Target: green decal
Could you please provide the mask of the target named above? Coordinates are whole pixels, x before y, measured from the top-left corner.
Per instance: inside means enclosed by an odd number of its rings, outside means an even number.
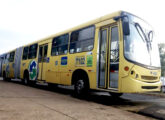
[[[35,69],[33,69],[31,75],[30,73],[30,77],[32,80],[36,77],[37,73],[37,70]]]
[[[87,56],[87,67],[92,67],[93,63],[93,56]]]

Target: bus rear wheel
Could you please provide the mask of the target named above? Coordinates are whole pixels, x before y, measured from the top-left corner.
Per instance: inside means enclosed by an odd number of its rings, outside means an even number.
[[[3,80],[6,81],[10,82],[11,80],[11,78],[7,78],[6,73],[5,71],[3,74]]]
[[[6,74],[7,73],[3,72],[3,80],[6,81],[7,81]]]
[[[22,81],[24,85],[28,85],[29,83],[29,79],[28,74],[25,74],[24,79]]]
[[[87,95],[89,89],[87,81],[83,78],[78,78],[75,82],[74,87],[75,95],[80,97],[86,95]]]

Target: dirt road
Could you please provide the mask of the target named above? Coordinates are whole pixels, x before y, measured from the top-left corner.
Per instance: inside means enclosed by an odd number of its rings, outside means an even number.
[[[75,98],[68,94],[62,94],[59,92],[46,90],[37,88],[38,87],[31,87],[22,85],[18,83],[11,82],[7,82],[0,80],[0,120],[110,120],[121,120],[119,119],[126,120],[132,120],[137,119],[144,120],[149,119],[149,118],[129,112],[125,111],[109,106],[98,104],[91,101],[80,100],[80,99]],[[64,93],[68,91],[66,89]]]

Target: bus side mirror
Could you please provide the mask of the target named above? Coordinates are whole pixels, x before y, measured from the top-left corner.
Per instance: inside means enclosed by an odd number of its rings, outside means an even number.
[[[125,35],[130,35],[130,31],[129,24],[128,16],[126,15],[120,15],[122,16],[117,16],[113,18],[115,21],[119,20],[121,18],[122,19],[123,33]]]
[[[126,35],[130,35],[130,31],[129,22],[125,21],[123,21],[123,34]]]

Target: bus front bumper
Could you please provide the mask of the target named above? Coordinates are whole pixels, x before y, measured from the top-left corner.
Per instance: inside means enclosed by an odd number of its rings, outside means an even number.
[[[150,83],[152,82],[145,82],[138,80],[128,77],[124,78],[123,78],[121,82],[121,86],[119,90],[120,93],[140,93],[149,92],[153,92],[160,91],[161,89],[161,81],[154,82]]]

